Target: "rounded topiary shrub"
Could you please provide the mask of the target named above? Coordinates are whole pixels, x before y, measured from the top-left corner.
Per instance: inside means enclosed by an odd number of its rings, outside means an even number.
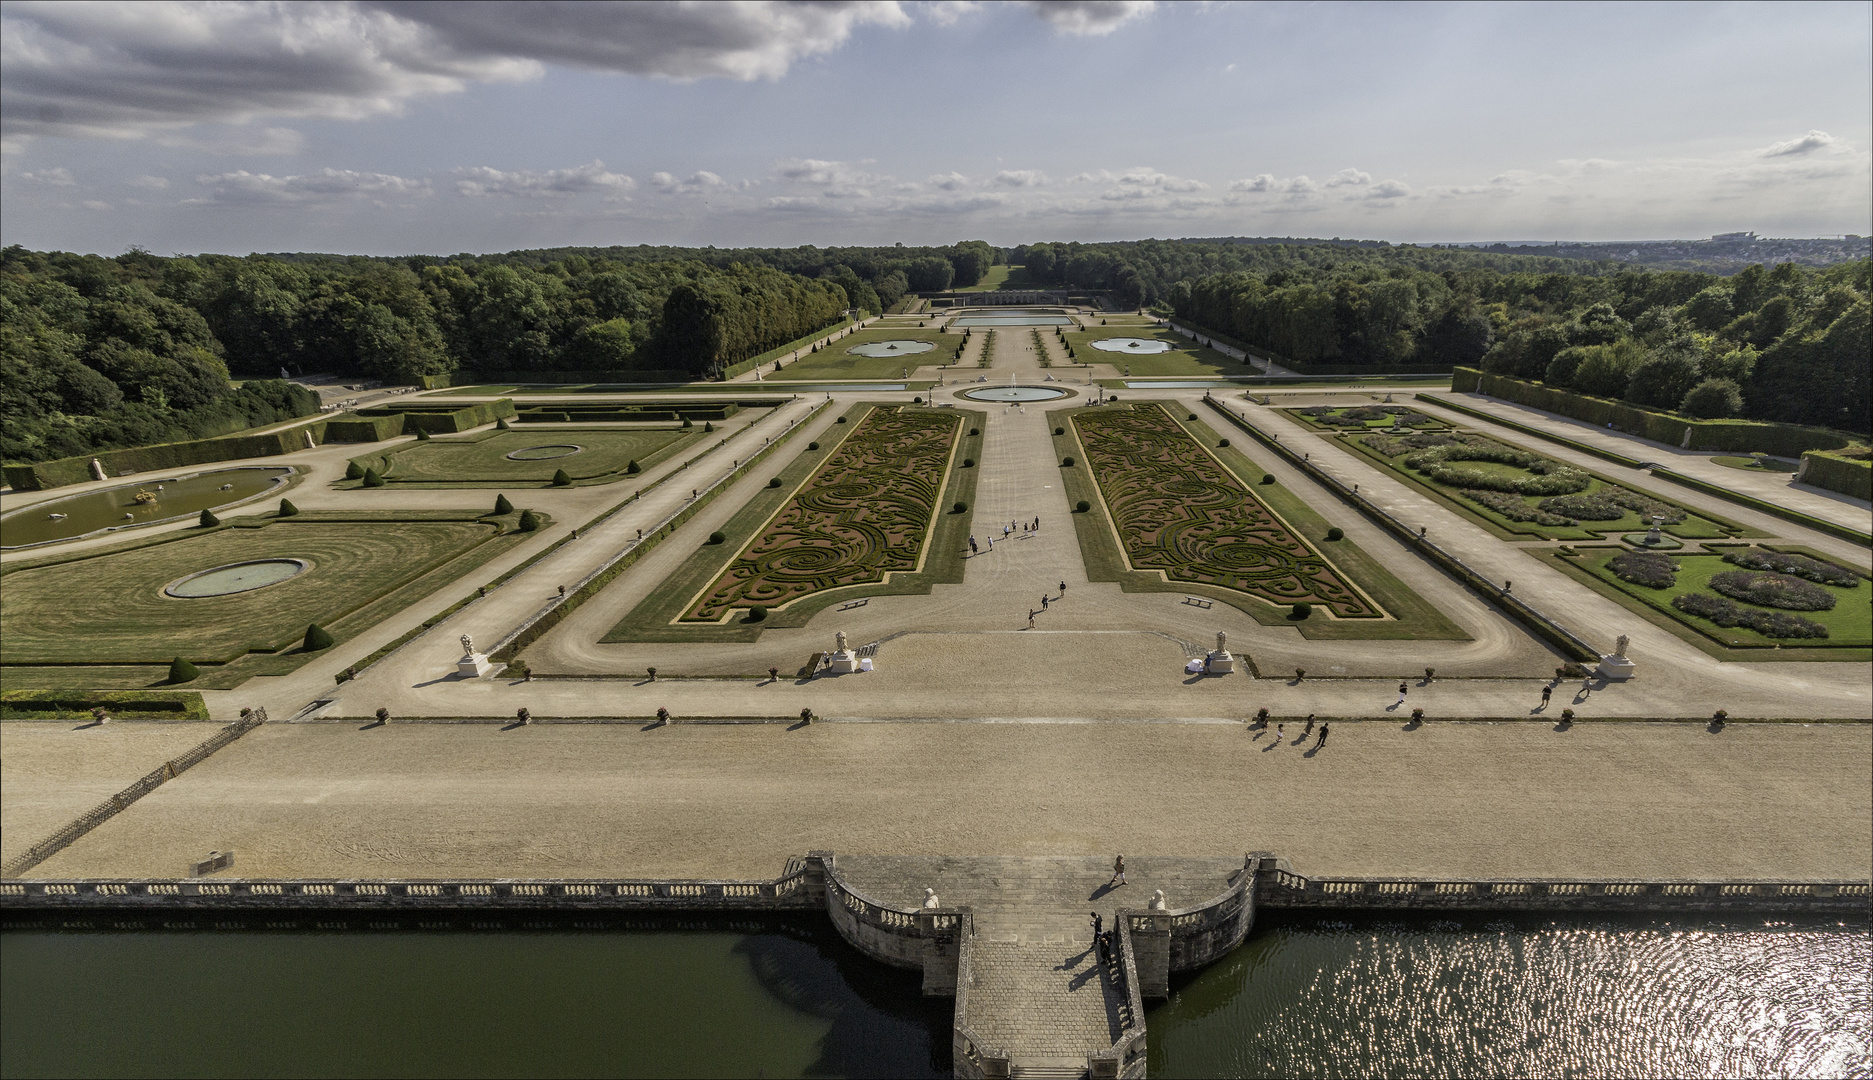
[[[1305,620],[1311,616],[1313,608],[1312,604],[1304,602],[1298,602],[1292,605],[1289,619],[1296,621]]]
[[[971,436],[979,436],[980,434],[979,428],[971,427],[968,433]]]
[[[1338,527],[1332,527],[1327,531],[1326,538],[1329,541],[1341,541],[1344,537],[1344,530]]]
[[[628,464],[625,471],[627,475],[637,475],[642,471],[641,466],[637,460],[631,460]]]
[[[820,444],[816,440],[808,443],[807,449],[810,451],[816,451],[820,448]]]
[[[496,424],[496,430],[506,431],[511,430],[511,426],[509,422],[506,418],[498,418]]]
[[[913,404],[922,404],[923,400],[920,395],[913,398]]]
[[[707,543],[711,545],[719,545],[725,543],[726,537],[724,533],[720,531],[714,531],[708,536]]]
[[[1260,483],[1264,485],[1271,485],[1276,483],[1276,478],[1271,474],[1264,474],[1261,478]]]
[[[512,513],[514,509],[513,505],[509,499],[503,494],[497,494],[493,511],[494,515],[504,515]]]
[[[1089,500],[1079,500],[1076,504],[1075,511],[1079,513],[1085,513],[1090,511],[1091,507]]]
[[[432,435],[424,429],[419,428],[416,432],[416,437],[417,441],[431,441]]]
[[[199,526],[205,528],[216,526],[220,524],[219,518],[208,509],[204,509],[200,512],[199,521]]]
[[[517,526],[519,532],[529,532],[537,530],[543,522],[535,511],[529,509],[521,512]]]
[[[1060,426],[1055,426],[1053,433],[1056,436],[1062,436],[1066,433],[1064,427]]]
[[[172,660],[168,673],[167,682],[173,684],[188,682],[198,677],[199,673],[196,667],[188,661],[178,656]]]
[[[952,513],[957,514],[961,514],[967,512],[968,508],[967,502],[963,501],[957,501],[953,504]]]
[[[1187,419],[1191,421],[1194,421],[1198,419],[1197,414],[1193,413],[1189,413]]]
[[[296,516],[299,512],[298,508],[291,502],[286,499],[282,499],[279,508],[277,516],[282,517]]]
[[[572,485],[572,479],[565,469],[559,469],[554,472],[551,483],[555,486],[563,487]]]
[[[768,617],[768,608],[756,605],[748,609],[744,622],[755,623],[763,622]]]
[[[335,639],[328,631],[316,624],[310,624],[305,633],[302,646],[305,651],[319,651],[330,647],[335,644]]]
[[[782,484],[781,480],[777,477],[771,478],[767,486],[770,488],[780,488]]]
[[[843,424],[847,422],[847,418],[842,415],[836,418],[835,423],[839,424]]]
[[[1062,467],[1072,467],[1076,464],[1075,459],[1071,456],[1067,456],[1062,459]]]
[[[369,488],[376,488],[385,486],[385,482],[381,475],[373,468],[366,468],[362,477],[362,486]]]
[[[345,478],[348,480],[357,480],[362,478],[364,474],[364,470],[356,461],[348,462],[345,472]]]
[[[1218,445],[1219,448],[1226,448],[1230,446],[1230,440],[1226,439],[1219,440]]]

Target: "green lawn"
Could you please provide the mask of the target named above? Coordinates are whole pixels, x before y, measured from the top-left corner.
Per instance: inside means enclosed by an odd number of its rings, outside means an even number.
[[[734,619],[721,626],[679,621],[697,596],[725,570],[795,495],[797,488],[836,450],[839,437],[829,432],[850,433],[875,406],[860,403],[846,412],[847,421],[819,438],[819,449],[805,450],[784,466],[768,473],[781,481],[780,487],[763,487],[722,528],[726,542],[716,545],[701,543],[701,537],[682,537],[699,545],[694,554],[600,639],[606,642],[728,642],[757,640],[765,628],[802,626],[826,607],[855,598],[886,595],[927,594],[935,583],[960,583],[963,579],[963,558],[971,515],[950,512],[957,500],[973,506],[979,468],[960,468],[963,457],[980,458],[981,437],[968,432],[981,429],[986,414],[976,410],[941,410],[946,415],[958,415],[963,425],[957,452],[951,462],[921,571],[893,574],[888,582],[860,584],[813,594],[772,612],[763,623],[751,624]]]
[[[1391,427],[1395,421],[1390,417],[1364,419],[1358,427],[1326,422],[1324,417],[1318,418],[1308,414],[1306,408],[1286,408],[1281,411],[1297,422],[1316,430],[1348,432],[1383,430]],[[1375,402],[1369,405],[1352,406],[1336,409],[1326,416],[1343,417],[1352,409],[1403,409],[1407,415],[1427,416],[1407,404]],[[1410,430],[1418,431],[1446,430],[1449,425],[1433,419],[1433,422],[1410,425]]]
[[[1209,348],[1198,345],[1168,330],[1147,325],[1109,325],[1081,331],[1070,331],[1065,335],[1074,352],[1074,363],[1109,363],[1134,378],[1145,377],[1209,376],[1222,377],[1255,374],[1254,370]],[[1172,345],[1171,351],[1144,355],[1106,352],[1092,347],[1091,342],[1114,337],[1135,338],[1164,341]]]
[[[1719,572],[1739,569],[1716,554],[1672,555],[1680,568],[1674,585],[1660,590],[1619,580],[1605,565],[1620,551],[1610,548],[1592,548],[1582,550],[1576,562],[1613,587],[1717,643],[1731,648],[1780,646],[1795,649],[1837,648],[1865,648],[1873,645],[1873,591],[1864,580],[1859,588],[1818,585],[1836,596],[1836,607],[1827,611],[1798,611],[1791,613],[1828,627],[1830,636],[1825,639],[1771,639],[1745,627],[1721,627],[1710,620],[1683,612],[1671,605],[1676,596],[1696,592],[1719,595],[1709,588],[1710,577]],[[1736,601],[1743,608],[1771,609]]]
[[[1346,446],[1384,465],[1397,475],[1477,521],[1496,535],[1505,539],[1595,540],[1648,529],[1650,524],[1635,511],[1627,511],[1621,518],[1604,521],[1581,520],[1577,526],[1545,525],[1530,521],[1517,521],[1459,494],[1458,489],[1441,483],[1403,465],[1410,452],[1388,457],[1364,442],[1366,436],[1355,434],[1339,437]],[[1646,490],[1636,493],[1687,511],[1683,521],[1663,526],[1663,531],[1682,540],[1722,539],[1761,534],[1707,514],[1696,513]],[[1455,463],[1475,471],[1513,477],[1530,475],[1525,470],[1504,463],[1467,461]],[[1589,473],[1590,483],[1580,494],[1591,494],[1608,487],[1625,487],[1597,474]],[[1541,496],[1515,496],[1523,503],[1531,507],[1543,500]]]
[[[292,518],[248,517],[203,532],[187,532],[59,559],[41,560],[5,569],[5,605],[0,610],[0,669],[8,688],[150,686],[165,678],[169,660],[178,654],[199,666],[204,674],[189,689],[229,688],[256,674],[284,674],[311,657],[299,648],[308,623],[318,623],[340,640],[364,630],[529,536],[511,531],[515,520],[445,512],[389,512],[354,514],[308,512]],[[312,568],[279,584],[228,596],[179,599],[164,594],[165,585],[189,574],[221,565],[270,558],[309,560]]]
[[[362,468],[375,468],[389,483],[428,486],[547,486],[557,470],[564,469],[578,485],[611,483],[624,479],[631,460],[645,469],[706,434],[704,424],[698,422],[688,430],[674,424],[656,428],[519,427],[509,431],[490,430],[467,436],[452,436],[405,443],[387,452],[353,459]],[[568,445],[582,448],[567,456],[527,460],[509,459],[507,455],[535,448]]]
[[[1279,485],[1259,485],[1265,470],[1234,445],[1213,450],[1216,456],[1259,500],[1291,529],[1305,537],[1391,617],[1384,619],[1332,619],[1321,616],[1297,622],[1289,620],[1287,606],[1270,604],[1234,590],[1189,582],[1169,581],[1156,572],[1132,571],[1125,561],[1113,525],[1100,498],[1091,470],[1080,465],[1059,470],[1070,504],[1087,501],[1091,509],[1072,517],[1090,581],[1117,581],[1126,592],[1158,592],[1200,595],[1230,604],[1264,625],[1292,626],[1310,640],[1471,640],[1460,627],[1351,540],[1325,541],[1329,520],[1295,493]],[[1067,433],[1053,438],[1056,457],[1074,456],[1083,463],[1085,454],[1069,418],[1075,412],[1097,413],[1101,408],[1053,410],[1049,414],[1049,425],[1064,428]],[[1214,430],[1174,412],[1179,424],[1207,447],[1220,441]]]
[[[903,380],[905,367],[913,374],[922,366],[952,363],[955,350],[962,342],[961,335],[939,333],[935,327],[922,328],[898,326],[882,329],[867,328],[840,338],[815,353],[809,353],[797,361],[787,362],[780,372],[774,372],[770,363],[763,370],[763,378],[770,381]],[[873,343],[905,340],[930,342],[936,347],[928,351],[901,356],[871,357],[850,353],[852,347]]]

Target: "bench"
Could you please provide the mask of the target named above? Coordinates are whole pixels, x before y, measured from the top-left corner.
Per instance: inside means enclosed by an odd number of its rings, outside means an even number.
[[[1213,605],[1213,601],[1207,598],[1196,596],[1186,595],[1183,599],[1184,604],[1197,606],[1203,609],[1211,609]]]
[[[867,605],[870,598],[861,598],[845,602],[839,606],[838,610],[843,611]]]

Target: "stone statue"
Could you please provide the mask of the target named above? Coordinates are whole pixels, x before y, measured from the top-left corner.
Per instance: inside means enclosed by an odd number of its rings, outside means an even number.
[[[848,639],[845,631],[840,631],[836,633],[836,651],[841,653],[848,652]]]
[[[924,897],[922,906],[927,909],[939,908],[941,904],[933,888],[927,888],[924,891]]]
[[[1627,648],[1630,640],[1627,635],[1622,634],[1616,640],[1614,655],[1618,657],[1625,657]]]
[[[1216,638],[1216,651],[1219,653],[1227,653],[1226,642],[1227,635],[1225,631],[1218,631]]]
[[[1154,891],[1149,902],[1149,909],[1153,911],[1163,911],[1167,910],[1166,896],[1163,890],[1159,889]]]
[[[464,651],[464,655],[474,655],[474,649],[471,636],[467,634],[463,634],[460,639]]]

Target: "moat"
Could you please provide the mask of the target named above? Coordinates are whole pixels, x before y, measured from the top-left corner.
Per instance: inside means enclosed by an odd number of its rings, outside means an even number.
[[[920,996],[917,975],[871,963],[815,916],[657,920],[534,915],[358,922],[309,917],[232,922],[196,913],[192,929],[117,929],[105,918],[84,929],[14,922],[0,939],[0,1075],[398,1076],[951,1075],[949,1001]],[[1533,1076],[1858,1076],[1873,1068],[1873,935],[1867,924],[1832,920],[1571,918],[1476,914],[1453,918],[1268,914],[1246,942],[1213,968],[1173,982],[1169,1000],[1148,1010],[1151,1074],[1179,1076],[1517,1075]]]

